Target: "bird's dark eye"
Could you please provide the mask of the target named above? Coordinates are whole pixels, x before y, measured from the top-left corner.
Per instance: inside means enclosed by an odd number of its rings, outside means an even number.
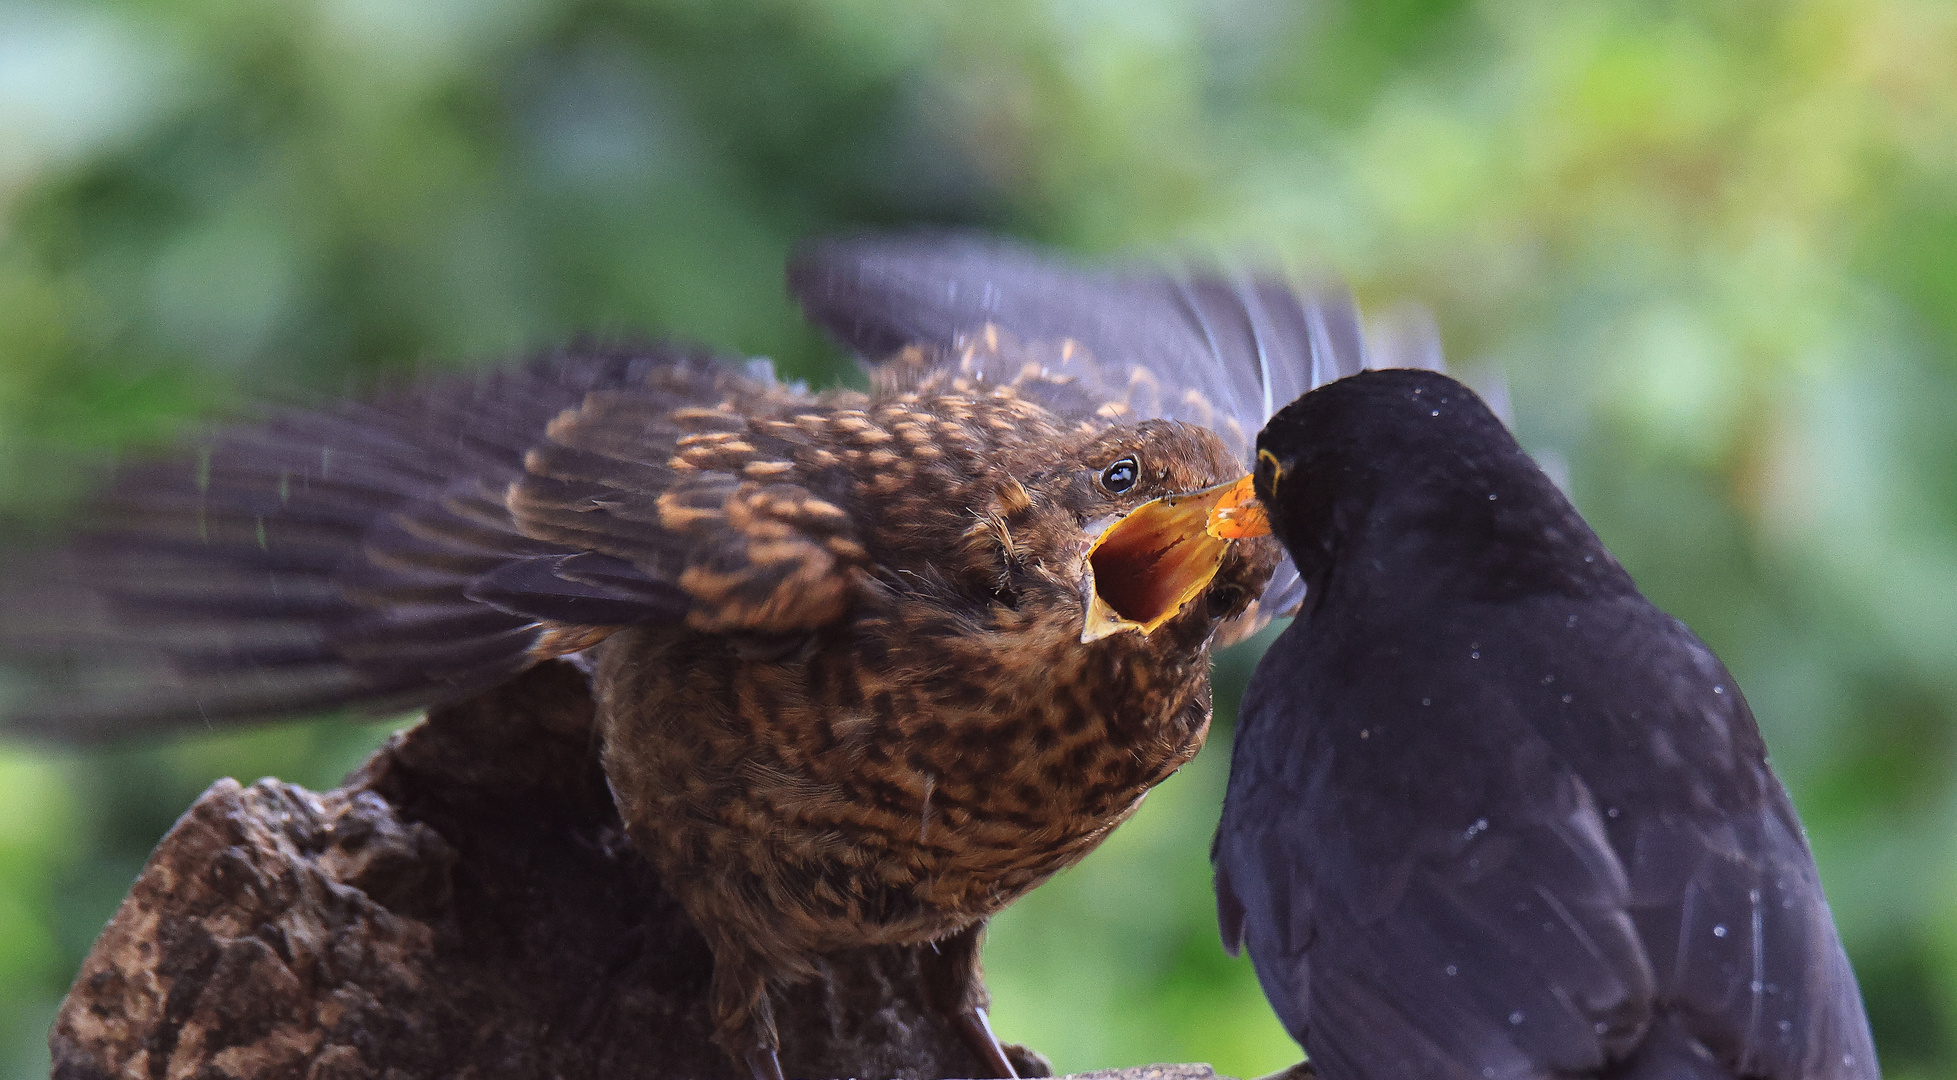
[[[1125,457],[1109,465],[1101,474],[1100,483],[1108,492],[1119,495],[1131,489],[1137,481],[1139,473],[1138,463],[1134,457]]]
[[[1238,586],[1229,584],[1223,584],[1212,587],[1207,598],[1210,618],[1220,618],[1228,615],[1240,606],[1246,598],[1245,590]]]

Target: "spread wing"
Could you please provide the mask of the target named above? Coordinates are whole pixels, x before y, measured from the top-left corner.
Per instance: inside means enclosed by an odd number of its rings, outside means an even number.
[[[281,412],[211,432],[167,459],[124,470],[92,505],[77,535],[60,549],[15,557],[0,594],[0,724],[65,739],[113,736],[182,723],[262,718],[346,705],[381,711],[454,698],[502,680],[541,658],[585,649],[619,626],[653,619],[768,631],[833,615],[818,602],[852,552],[840,524],[791,483],[746,483],[702,459],[682,477],[673,471],[687,441],[712,442],[736,425],[736,407],[793,395],[774,384],[764,362],[740,372],[695,352],[661,348],[570,350],[506,372],[437,381],[362,404]],[[776,594],[805,597],[789,610],[765,605]]]
[[[1564,612],[1510,626],[1491,616],[1472,629],[1482,647],[1432,650],[1418,628],[1392,632],[1411,662],[1370,654],[1385,667],[1363,685],[1336,676],[1337,658],[1311,663],[1312,642],[1278,640],[1242,709],[1230,787],[1213,857],[1226,942],[1247,944],[1270,1000],[1326,1076],[1734,1078],[1742,1077],[1866,1079],[1878,1075],[1859,999],[1793,811],[1766,768],[1750,716],[1717,661],[1681,627],[1642,603],[1635,613],[1584,611],[1573,639],[1595,624],[1600,632],[1566,650],[1531,650],[1527,626],[1576,626]],[[1634,656],[1608,648],[1606,641],[1641,641]]]
[[[430,383],[362,404],[280,412],[211,432],[171,458],[125,470],[96,502],[77,537],[58,551],[9,557],[0,586],[0,726],[72,739],[127,734],[149,726],[262,718],[334,707],[403,708],[469,694],[545,657],[585,649],[621,625],[664,619],[711,631],[796,632],[839,616],[869,555],[852,527],[850,492],[808,449],[797,409],[829,406],[778,387],[764,370],[736,371],[700,354],[663,348],[566,351],[515,371]],[[818,245],[791,267],[791,281],[814,317],[871,355],[900,344],[909,349],[875,376],[884,386],[931,376],[1014,382],[1042,405],[1086,425],[1159,416],[1210,426],[1244,454],[1271,408],[1366,361],[1355,314],[1344,296],[1303,297],[1278,282],[1073,271],[1013,247],[962,238]],[[1303,592],[1287,565],[1261,610],[1286,611]]]
[[[1015,383],[1064,416],[1123,421],[1160,417],[1213,429],[1249,468],[1258,431],[1273,413],[1310,389],[1370,366],[1369,346],[1350,296],[1336,287],[1304,291],[1269,277],[1235,278],[1216,273],[1173,274],[1147,268],[1084,271],[1023,246],[975,234],[928,234],[828,241],[808,245],[791,260],[788,283],[810,319],[867,360],[931,367],[953,365],[982,380]],[[1303,597],[1303,584],[1288,560],[1280,566],[1260,605],[1264,612],[1289,613]],[[1412,333],[1391,342],[1389,364],[1439,367],[1432,336]]]

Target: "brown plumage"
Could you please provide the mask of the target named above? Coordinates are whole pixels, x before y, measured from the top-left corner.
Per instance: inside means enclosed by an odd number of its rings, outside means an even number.
[[[1080,858],[1138,805],[1143,793],[1194,755],[1209,724],[1208,643],[1220,621],[1243,613],[1277,561],[1271,548],[1249,545],[1229,556],[1207,598],[1152,635],[1122,634],[1082,645],[1085,522],[1110,517],[1156,496],[1225,480],[1236,467],[1207,432],[1166,422],[1080,433],[1012,396],[903,396],[886,404],[844,399],[828,410],[791,457],[839,456],[838,469],[920,414],[939,417],[915,445],[943,452],[929,461],[907,455],[832,491],[867,541],[841,540],[864,554],[854,561],[796,551],[805,541],[768,539],[787,553],[764,577],[808,575],[811,562],[852,581],[850,614],[799,639],[757,647],[732,636],[643,625],[621,632],[594,651],[608,775],[635,842],[653,858],[715,950],[715,1006],[728,1046],[768,1042],[765,982],[805,974],[809,955],[855,945],[935,940],[962,933],[959,1013],[984,1005],[972,955],[982,921],[1050,874]],[[1134,456],[1144,475],[1124,497],[1090,483],[1110,464]],[[799,628],[733,589],[740,612],[768,612],[775,633]],[[802,629],[831,614],[823,599]],[[725,608],[701,620],[724,628]]]
[[[1077,273],[989,241],[930,238],[818,246],[791,270],[809,314],[879,364],[869,390],[808,394],[769,375],[671,348],[567,350],[515,371],[217,430],[183,457],[125,471],[79,536],[0,600],[0,643],[11,666],[54,679],[7,717],[11,727],[69,738],[109,736],[189,720],[244,720],[335,705],[389,708],[454,698],[496,683],[544,657],[576,653],[594,676],[607,774],[629,832],[706,936],[714,952],[716,1038],[757,1077],[778,1076],[769,987],[805,975],[812,955],[870,943],[938,942],[941,1002],[1005,1076],[1011,1071],[985,1027],[976,946],[987,917],[1093,847],[1201,745],[1209,721],[1208,650],[1296,602],[1296,580],[1268,538],[1215,547],[1207,584],[1153,627],[1083,639],[1095,574],[1168,575],[1152,562],[1118,568],[1089,560],[1094,543],[1147,501],[1213,486],[1243,473],[1249,440],[1272,406],[1364,363],[1350,306],[1267,283]],[[1125,551],[1177,543],[1167,531]]]

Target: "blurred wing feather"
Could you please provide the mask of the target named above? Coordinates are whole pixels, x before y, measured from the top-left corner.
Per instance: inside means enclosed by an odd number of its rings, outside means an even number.
[[[1202,272],[1178,275],[1147,267],[1086,272],[1020,245],[976,235],[923,233],[911,236],[834,240],[808,245],[790,261],[789,286],[810,319],[868,361],[884,363],[872,376],[916,381],[932,371],[949,370],[976,381],[1005,382],[1063,416],[1093,425],[1163,417],[1215,430],[1247,468],[1253,463],[1255,436],[1271,414],[1311,388],[1368,367],[1368,348],[1352,298],[1335,286],[1301,291],[1285,281]],[[1288,559],[1280,566],[1259,605],[1264,613],[1289,614],[1303,598],[1303,584]]]
[[[0,593],[0,662],[7,674],[0,716],[11,728],[69,739],[116,736],[187,721],[243,720],[341,706],[385,711],[455,697],[507,677],[543,656],[591,644],[607,626],[687,615],[688,598],[671,583],[631,561],[585,559],[587,548],[525,532],[504,505],[533,448],[560,414],[618,388],[647,388],[670,409],[694,400],[710,405],[731,375],[703,356],[659,347],[565,351],[511,371],[443,379],[358,404],[274,412],[260,421],[215,430],[171,458],[125,469],[91,506],[75,539],[62,549],[22,557]]]

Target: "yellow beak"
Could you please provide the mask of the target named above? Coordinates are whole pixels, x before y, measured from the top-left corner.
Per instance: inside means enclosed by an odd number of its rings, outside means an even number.
[[[1160,498],[1142,505],[1108,527],[1088,550],[1087,608],[1081,640],[1085,644],[1126,630],[1149,634],[1171,619],[1212,582],[1233,539],[1264,534],[1261,506],[1255,502],[1250,476],[1192,492]]]

